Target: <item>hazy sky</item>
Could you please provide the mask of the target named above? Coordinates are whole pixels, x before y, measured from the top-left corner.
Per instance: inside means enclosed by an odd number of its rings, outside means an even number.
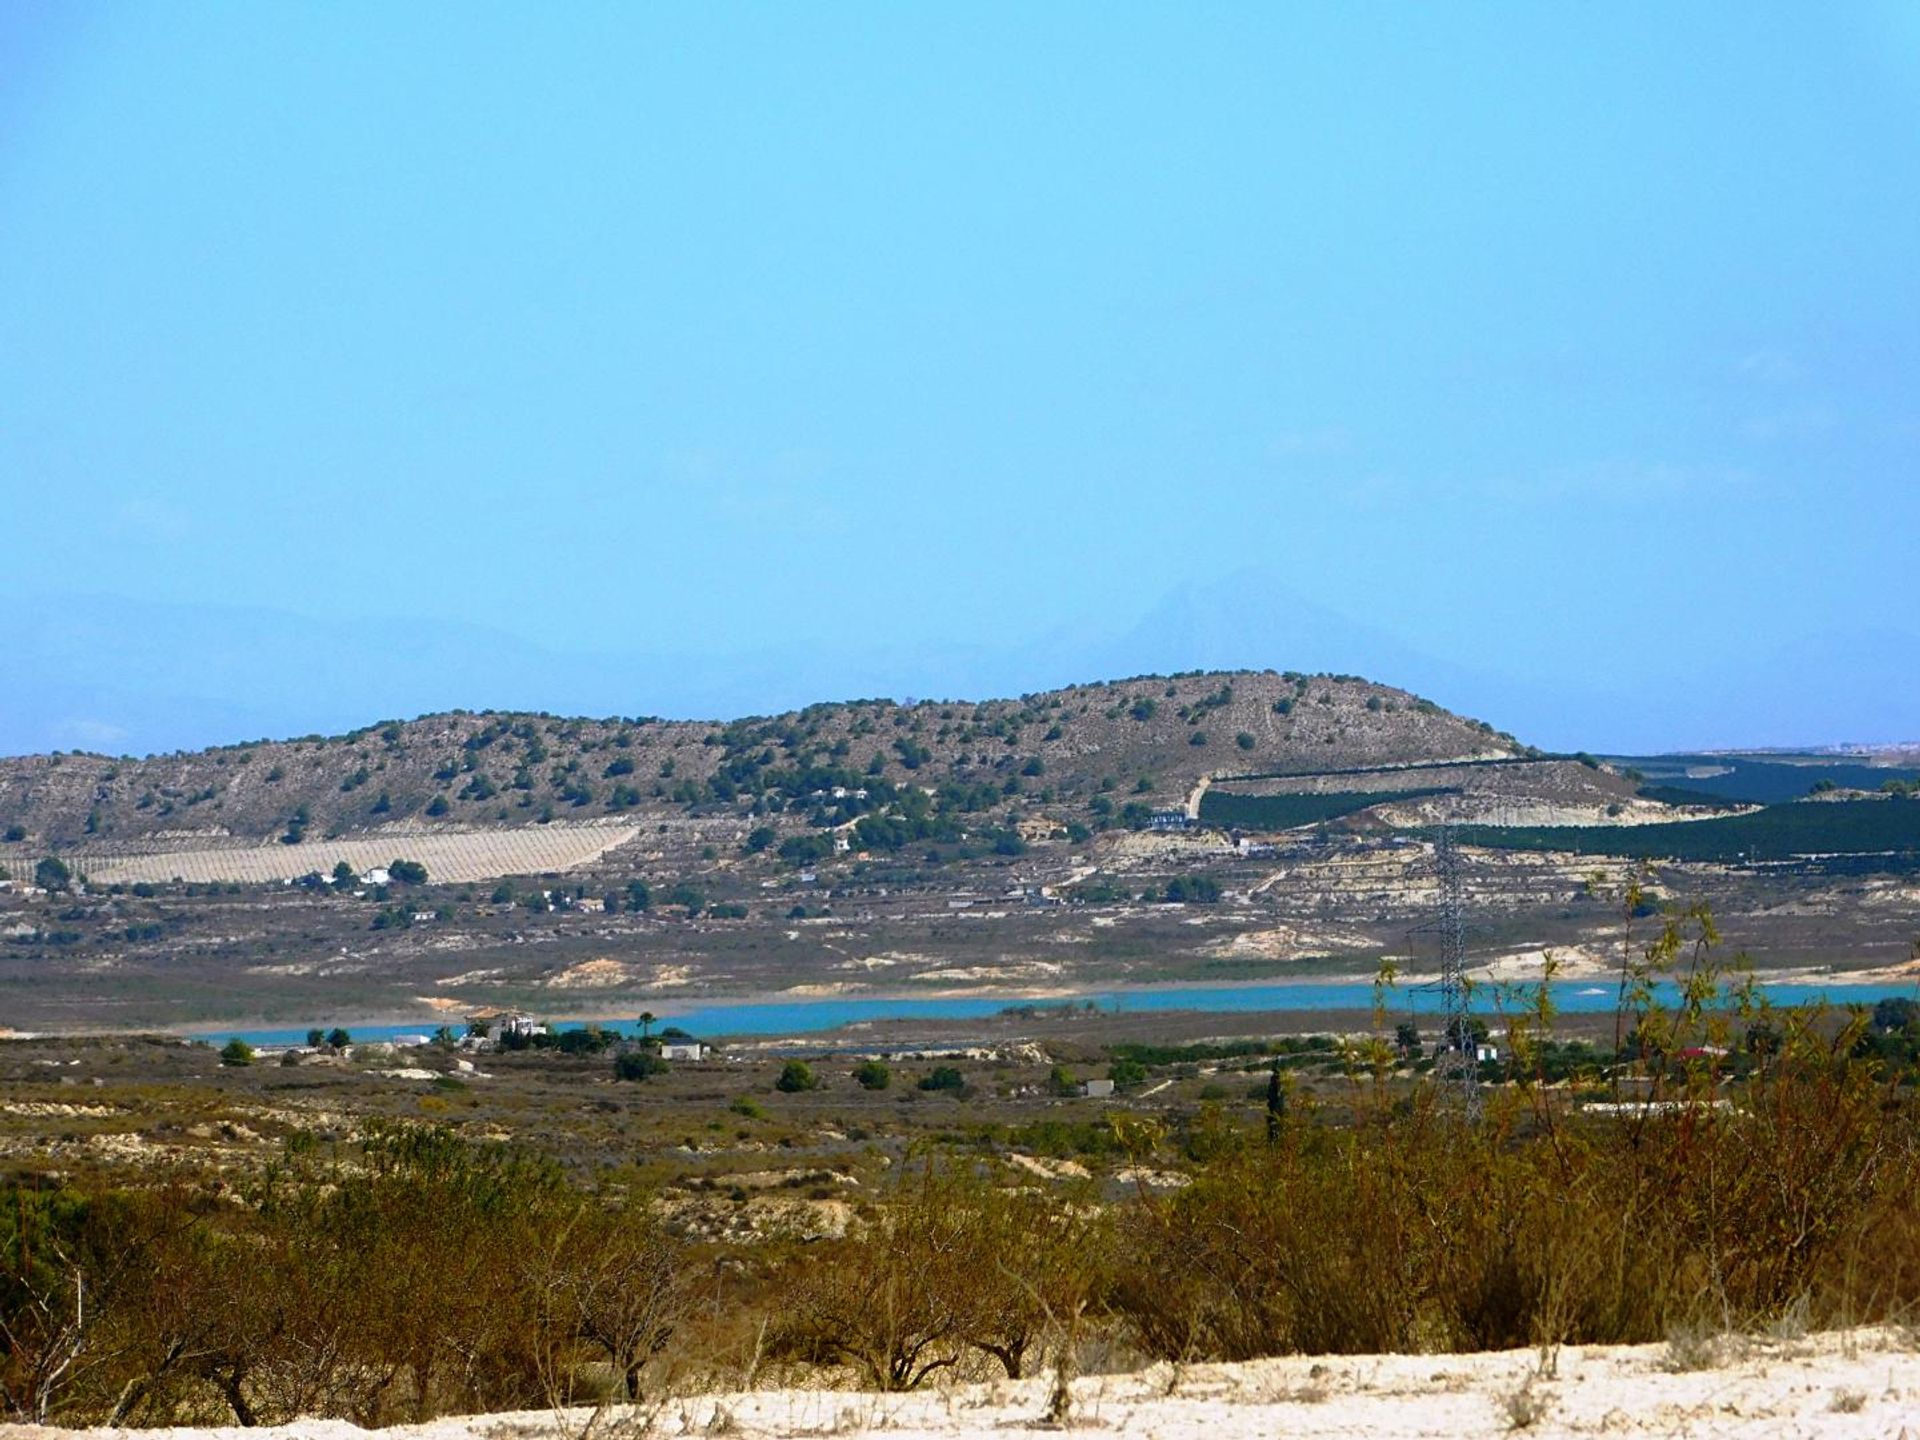
[[[1794,678],[1768,668],[1775,650],[1827,653],[1866,626],[1880,705],[1858,728],[1920,733],[1920,262],[1920,11],[1910,5],[668,5],[6,4],[0,22],[0,608],[107,596],[137,629],[152,607],[264,606],[402,653],[409,626],[472,623],[563,652],[845,654],[953,643],[993,651],[1128,629],[1177,588],[1257,566],[1249,609],[1310,601],[1417,652],[1537,681],[1718,685],[1720,730],[1675,725],[1671,743],[1815,739],[1767,710]],[[672,676],[636,675],[630,712],[673,711]],[[438,704],[488,703],[455,672]],[[17,656],[0,689],[44,680]],[[357,704],[350,677],[311,703]]]

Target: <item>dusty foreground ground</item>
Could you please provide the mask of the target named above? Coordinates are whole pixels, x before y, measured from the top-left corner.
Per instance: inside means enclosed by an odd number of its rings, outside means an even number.
[[[1553,1375],[1542,1375],[1537,1351],[1469,1355],[1294,1358],[1236,1365],[1160,1366],[1138,1374],[1083,1378],[1075,1383],[1072,1416],[1064,1428],[1046,1423],[1049,1380],[969,1386],[902,1396],[789,1390],[665,1400],[630,1409],[473,1416],[383,1432],[423,1440],[638,1440],[641,1435],[984,1437],[1058,1428],[1164,1440],[1269,1440],[1275,1436],[1440,1437],[1509,1432],[1530,1435],[1920,1437],[1920,1336],[1878,1328],[1781,1341],[1734,1339],[1690,1345],[1565,1349]],[[366,1433],[344,1421],[311,1421],[270,1429],[227,1428],[157,1432],[69,1432],[0,1425],[0,1440],[50,1440],[59,1435],[127,1434],[183,1440],[341,1440]]]

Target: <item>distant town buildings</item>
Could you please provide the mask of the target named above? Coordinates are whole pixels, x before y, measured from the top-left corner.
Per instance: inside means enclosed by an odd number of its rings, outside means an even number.
[[[547,1026],[525,1012],[495,1009],[472,1012],[466,1017],[468,1040],[498,1044],[509,1038],[526,1038],[547,1032]]]

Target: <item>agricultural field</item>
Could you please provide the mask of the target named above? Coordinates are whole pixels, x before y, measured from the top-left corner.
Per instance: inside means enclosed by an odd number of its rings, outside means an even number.
[[[1890,786],[1910,788],[1920,783],[1920,770],[1901,764],[1867,763],[1864,759],[1820,753],[1792,754],[1768,753],[1759,755],[1713,754],[1608,757],[1609,763],[1622,770],[1632,770],[1644,778],[1645,786],[1698,802],[1709,800],[1737,804],[1774,805],[1802,799],[1819,789],[1877,792]]]
[[[1878,857],[1878,869],[1906,872],[1920,867],[1920,803],[1893,795],[1877,799],[1777,804],[1743,814],[1676,823],[1606,827],[1463,827],[1459,835],[1465,843],[1498,848],[1527,849],[1573,854],[1688,861],[1781,861],[1835,857]]]
[[[587,865],[637,837],[638,826],[601,821],[582,824],[560,823],[466,832],[397,827],[366,835],[285,844],[208,846],[196,849],[161,848],[142,855],[134,843],[120,850],[82,846],[67,852],[67,859],[96,885],[237,883],[255,885],[289,882],[311,874],[329,875],[343,862],[357,873],[385,867],[398,857],[422,864],[435,880],[459,884],[526,874],[564,874]]]

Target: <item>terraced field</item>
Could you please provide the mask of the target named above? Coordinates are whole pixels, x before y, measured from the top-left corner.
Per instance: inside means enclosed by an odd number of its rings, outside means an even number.
[[[435,883],[479,882],[509,875],[563,873],[590,864],[639,835],[639,825],[551,823],[503,830],[459,833],[423,830],[392,830],[373,836],[284,844],[202,845],[190,848],[75,852],[71,862],[97,884],[182,881],[192,883],[234,882],[259,884],[290,880],[316,872],[326,875],[342,860],[359,872],[403,858],[422,863]]]
[[[1896,798],[1830,802],[1801,801],[1775,805],[1746,814],[1697,820],[1604,828],[1555,826],[1462,827],[1462,841],[1491,848],[1697,861],[1782,860],[1800,857],[1879,857],[1887,868],[1906,869],[1920,856],[1920,802]]]

